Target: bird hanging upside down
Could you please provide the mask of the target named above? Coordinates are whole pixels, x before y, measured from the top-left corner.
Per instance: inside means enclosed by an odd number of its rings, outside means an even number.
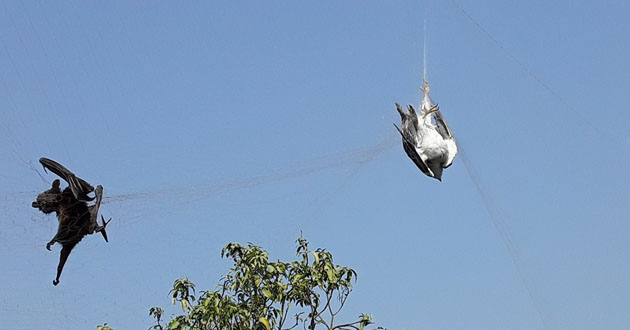
[[[97,224],[99,206],[102,200],[103,188],[100,184],[95,188],[60,164],[53,160],[41,157],[39,161],[43,166],[44,170],[48,169],[62,178],[70,185],[62,191],[60,187],[60,179],[54,180],[50,189],[38,195],[36,201],[32,203],[32,207],[37,208],[45,214],[56,212],[59,223],[56,235],[47,243],[46,247],[49,251],[54,243],[62,244],[56,278],[52,284],[57,285],[66,261],[72,250],[85,236],[99,231],[108,243],[108,238],[105,228],[111,219],[107,221],[101,215],[102,225]],[[88,206],[87,202],[95,200],[94,205]],[[87,196],[94,191],[95,197]]]
[[[430,90],[428,82],[425,80],[421,89],[424,95],[421,105],[421,112],[419,115],[411,105],[407,105],[409,113],[404,112],[400,105],[396,103],[396,108],[401,117],[401,122],[402,129],[394,125],[402,137],[403,147],[408,156],[425,175],[429,176],[441,181],[443,169],[448,168],[452,163],[457,153],[457,146],[453,135],[448,125],[442,115],[437,104],[434,105],[429,94]]]

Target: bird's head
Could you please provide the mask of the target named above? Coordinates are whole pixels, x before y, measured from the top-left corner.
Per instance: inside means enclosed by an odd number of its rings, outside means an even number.
[[[38,195],[36,201],[32,202],[32,207],[38,209],[46,214],[48,214],[59,210],[61,197],[60,182],[58,179],[53,181],[51,189],[43,192]]]
[[[433,172],[433,177],[439,181],[442,182],[442,179],[443,169],[440,165],[440,167],[434,169]]]

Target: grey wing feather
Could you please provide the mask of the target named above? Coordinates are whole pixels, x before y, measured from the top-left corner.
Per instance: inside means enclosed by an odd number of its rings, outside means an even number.
[[[441,135],[443,139],[452,139],[453,137],[452,133],[449,126],[448,125],[444,119],[440,111],[438,110],[433,113],[435,120],[437,132]]]
[[[399,127],[394,124],[394,125],[402,137],[403,143],[403,147],[405,151],[408,156],[414,163],[425,175],[432,176],[432,175],[428,167],[417,152],[412,141],[413,140],[404,134]]]

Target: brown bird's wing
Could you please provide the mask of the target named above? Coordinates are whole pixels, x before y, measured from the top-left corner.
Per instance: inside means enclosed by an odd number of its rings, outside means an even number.
[[[97,185],[96,189],[95,190],[95,204],[89,207],[90,217],[90,223],[95,224],[97,223],[98,217],[98,212],[101,204],[103,192],[103,188],[101,185]]]
[[[68,183],[75,198],[79,201],[87,202],[88,201],[92,201],[95,197],[89,197],[87,194],[94,191],[94,187],[84,180],[78,177],[73,173],[62,165],[55,161],[47,158],[43,157],[39,159],[40,164],[41,163],[45,170],[48,169],[62,178]]]
[[[96,232],[100,232],[107,243],[108,242],[108,238],[106,230],[106,226],[109,221],[105,221],[101,215],[103,224],[101,225],[98,224],[98,212],[101,204],[103,193],[103,188],[101,185],[97,185],[95,192],[95,198],[96,196],[95,204],[89,207],[90,217],[90,229],[89,234]]]

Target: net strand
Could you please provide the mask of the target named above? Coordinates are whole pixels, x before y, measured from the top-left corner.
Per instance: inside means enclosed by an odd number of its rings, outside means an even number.
[[[499,235],[508,253],[518,275],[525,289],[539,319],[544,329],[549,329],[544,317],[542,311],[539,301],[535,296],[533,292],[533,287],[525,269],[524,263],[503,217],[490,196],[487,192],[480,177],[477,173],[475,167],[460,143],[459,148],[459,156],[463,163],[468,175],[476,190],[490,218],[495,229]]]

